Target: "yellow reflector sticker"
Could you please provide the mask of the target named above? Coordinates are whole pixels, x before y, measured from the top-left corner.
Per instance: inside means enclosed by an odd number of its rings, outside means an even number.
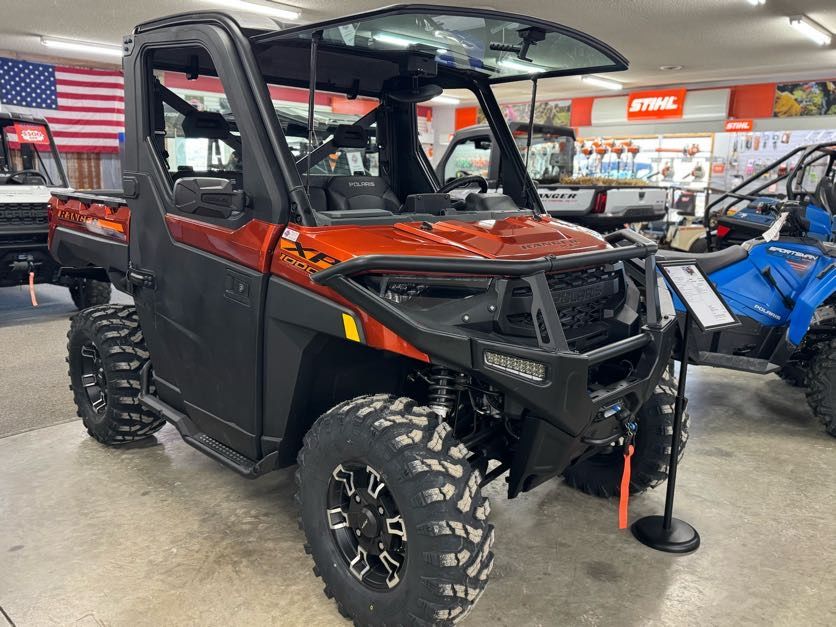
[[[356,322],[352,316],[346,313],[342,313],[342,318],[344,327],[345,337],[350,340],[357,342],[360,342],[360,337]]]

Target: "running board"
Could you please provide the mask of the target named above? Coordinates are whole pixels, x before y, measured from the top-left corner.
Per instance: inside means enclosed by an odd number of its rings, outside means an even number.
[[[150,362],[143,367],[141,374],[141,388],[139,396],[139,401],[143,406],[162,417],[176,428],[185,442],[214,460],[228,467],[247,478],[256,478],[275,469],[279,451],[273,451],[259,461],[251,460],[199,430],[187,415],[173,408],[155,396],[148,394]]]
[[[698,359],[694,362],[699,365],[703,365],[727,369],[749,372],[757,374],[768,374],[777,372],[781,367],[764,359],[702,351],[698,351]]]

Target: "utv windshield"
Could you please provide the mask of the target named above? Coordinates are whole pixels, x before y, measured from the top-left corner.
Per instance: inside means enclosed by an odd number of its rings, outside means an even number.
[[[252,36],[254,51],[311,208],[311,216],[302,216],[303,221],[333,224],[403,220],[403,213],[420,222],[451,216],[490,219],[521,211],[543,212],[542,205],[492,91],[495,83],[626,69],[627,61],[604,43],[571,29],[545,21],[493,11],[418,5],[384,9],[340,19]],[[499,153],[503,158],[496,186],[502,197],[491,197],[487,179],[439,183],[425,149],[436,142],[430,129],[433,101],[439,102],[446,91],[467,91],[479,102]],[[562,133],[538,129],[534,175],[549,180],[572,170],[571,140]],[[288,106],[277,106],[276,97],[296,101]]]
[[[67,187],[62,167],[46,127],[42,124],[17,120],[0,120],[0,184],[9,185],[42,185],[60,187]]]
[[[406,51],[432,54],[439,65],[479,74],[494,83],[527,79],[534,75],[545,77],[624,70],[628,64],[621,55],[605,44],[573,29],[528,17],[492,12],[444,7],[409,5],[361,14],[353,18],[320,24],[323,45],[352,49],[359,53],[381,54],[390,51]],[[314,31],[309,27],[298,27],[270,37],[309,39]]]

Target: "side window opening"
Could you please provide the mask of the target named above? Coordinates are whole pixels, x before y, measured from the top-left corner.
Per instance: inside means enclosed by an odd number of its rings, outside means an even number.
[[[151,107],[153,142],[159,159],[168,173],[170,185],[184,177],[205,177],[224,178],[231,181],[235,189],[243,189],[243,162],[242,139],[224,87],[206,50],[199,47],[166,49],[152,53],[152,100]]]

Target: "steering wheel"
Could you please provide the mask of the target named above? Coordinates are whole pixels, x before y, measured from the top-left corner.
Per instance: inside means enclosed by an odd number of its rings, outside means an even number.
[[[451,180],[443,185],[438,189],[438,193],[448,193],[456,189],[467,187],[477,183],[481,193],[486,193],[488,190],[488,182],[482,175],[470,175]]]
[[[48,182],[46,176],[41,172],[37,170],[33,169],[25,169],[23,170],[17,171],[10,174],[6,177],[6,180],[10,181],[22,176],[26,175],[39,177],[45,184]]]

